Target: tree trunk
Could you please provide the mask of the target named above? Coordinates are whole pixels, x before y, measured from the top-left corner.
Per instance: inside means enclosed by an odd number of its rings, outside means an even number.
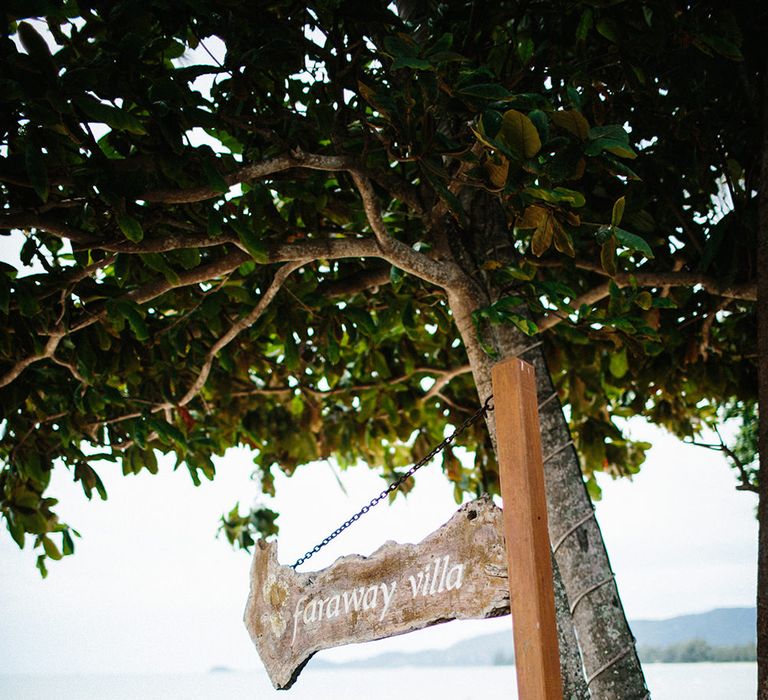
[[[623,610],[600,530],[582,476],[577,453],[571,444],[569,428],[554,390],[541,346],[529,349],[537,341],[506,325],[486,329],[486,339],[495,349],[500,359],[525,353],[524,359],[534,364],[536,371],[545,466],[550,536],[556,570],[560,573],[569,609],[565,610],[562,595],[558,601],[559,627],[573,625],[581,650],[582,664],[592,698],[603,700],[641,700],[649,696],[631,632]],[[474,250],[481,260],[501,260],[512,253],[505,220],[496,203],[486,196],[467,203],[475,241],[457,255],[474,282],[463,291],[449,295],[449,303],[465,344],[481,401],[491,394],[491,368],[494,361],[479,347],[472,312],[498,298],[499,294],[479,266],[473,267],[466,257],[466,250]],[[571,688],[564,697],[584,697],[583,680],[573,679],[568,647],[561,651],[564,686]],[[495,447],[495,422],[492,411],[488,417],[488,425]]]
[[[757,296],[758,336],[759,426],[758,434],[759,476],[757,604],[757,631],[758,700],[768,700],[768,479],[762,473],[768,466],[768,68],[763,79],[763,111],[762,115],[763,135],[757,233],[758,245],[757,270],[758,283]]]

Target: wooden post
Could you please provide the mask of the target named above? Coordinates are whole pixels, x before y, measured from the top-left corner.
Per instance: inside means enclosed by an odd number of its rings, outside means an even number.
[[[514,357],[494,365],[492,372],[501,493],[503,500],[503,517],[509,572],[510,606],[513,622],[517,680],[519,700],[559,700],[563,698],[555,614],[550,542],[549,538],[535,375],[533,366]]]

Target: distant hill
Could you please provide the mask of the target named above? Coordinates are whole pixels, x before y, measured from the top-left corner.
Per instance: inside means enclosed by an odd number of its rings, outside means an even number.
[[[457,643],[448,648],[405,653],[389,652],[365,659],[361,659],[345,663],[343,666],[360,668],[364,667],[429,666],[480,666],[513,663],[512,638],[511,632],[502,632],[474,637]]]
[[[630,626],[637,639],[638,647],[661,649],[693,640],[701,640],[713,647],[721,647],[751,644],[755,643],[756,608],[723,608],[704,613],[680,616],[661,620],[644,620],[630,621]],[[505,631],[471,638],[460,642],[446,649],[404,653],[391,652],[340,664],[334,664],[320,660],[311,663],[315,668],[328,667],[360,668],[367,667],[430,666],[457,666],[494,665],[512,663],[512,636]]]
[[[666,646],[694,639],[702,640],[711,645],[724,646],[756,643],[756,608],[721,608],[704,613],[680,616],[662,620],[638,620],[630,622],[630,626],[637,640],[639,646]]]

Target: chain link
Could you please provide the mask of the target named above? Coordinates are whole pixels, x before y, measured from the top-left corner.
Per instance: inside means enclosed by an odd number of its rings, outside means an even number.
[[[391,493],[396,490],[416,472],[449,446],[460,435],[468,428],[493,409],[491,402],[494,396],[490,395],[486,400],[484,404],[471,416],[464,421],[455,431],[436,446],[424,457],[413,465],[397,479],[390,484],[367,504],[296,561],[291,567],[295,569],[305,562],[329,543]]]

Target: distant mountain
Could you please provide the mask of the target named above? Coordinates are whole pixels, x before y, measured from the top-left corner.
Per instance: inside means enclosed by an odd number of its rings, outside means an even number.
[[[662,620],[638,620],[629,622],[639,646],[666,646],[694,639],[702,640],[711,645],[724,646],[756,643],[756,608],[721,608],[704,613],[680,616]]]
[[[644,620],[630,621],[630,626],[637,639],[638,647],[664,648],[692,640],[701,640],[714,647],[755,644],[756,608],[723,608],[704,613],[680,616],[661,620]],[[512,637],[507,631],[470,638],[445,649],[405,653],[390,652],[364,659],[338,664],[317,660],[312,664],[315,668],[326,667],[362,668],[369,667],[436,666],[470,666],[507,664],[513,662]]]
[[[457,643],[448,648],[405,653],[389,652],[365,659],[361,659],[345,663],[343,666],[360,668],[367,667],[428,666],[480,666],[509,663],[513,663],[513,642],[511,632],[502,632],[474,637]]]

